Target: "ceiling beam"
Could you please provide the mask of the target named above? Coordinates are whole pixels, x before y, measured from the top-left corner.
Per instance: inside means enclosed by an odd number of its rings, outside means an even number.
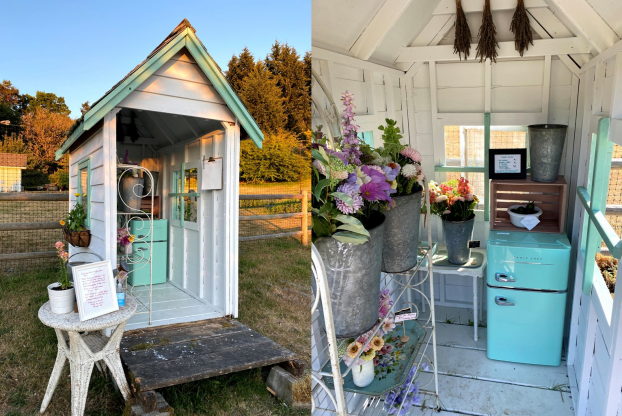
[[[549,8],[574,35],[584,37],[592,46],[599,53],[614,45],[620,39],[617,35],[594,9],[590,6],[586,0],[543,0],[548,4]]]
[[[553,14],[548,8],[543,8],[541,9],[536,9],[528,10],[530,25],[535,32],[543,39],[567,38],[573,36],[568,30]],[[577,62],[578,57],[576,55],[574,60],[568,55],[557,55],[564,65],[573,73],[578,76],[580,73],[580,62]]]
[[[192,120],[192,124],[190,122],[186,117],[182,116],[182,119],[189,129],[191,130],[195,137],[199,138],[200,137],[203,135],[200,131],[197,125]],[[195,124],[195,126],[191,125],[193,124]]]
[[[618,53],[622,52],[622,41],[618,41],[616,44],[601,53],[593,58],[588,62],[581,67],[581,72],[584,72],[590,68],[596,66],[600,63],[604,62],[615,57]]]
[[[524,57],[543,56],[550,55],[580,53],[590,53],[589,48],[582,39],[576,37],[565,39],[548,39],[534,40],[534,44],[524,53]],[[459,61],[459,54],[454,54],[453,45],[442,45],[438,46],[410,47],[404,49],[395,62],[408,62],[443,61]],[[500,42],[498,50],[498,59],[509,58],[520,58],[519,52],[515,50],[515,46],[514,42]],[[478,44],[474,43],[470,46],[472,51],[476,50]]]
[[[433,46],[438,45],[441,41],[454,26],[456,17],[453,15],[441,15],[437,16],[432,16],[424,28],[410,45],[411,47],[424,46]],[[395,65],[406,72],[407,77],[413,76],[420,69],[420,65],[409,63],[400,63]]]
[[[456,13],[456,0],[441,0],[440,4],[435,8],[433,15],[452,14]],[[496,0],[491,2],[491,11],[511,10],[515,10],[517,5],[517,0]],[[465,13],[476,12],[483,12],[484,1],[480,0],[461,0],[462,6]],[[525,0],[525,8],[533,8],[548,7],[544,0]]]
[[[314,59],[325,60],[334,63],[353,66],[363,69],[368,69],[377,72],[391,75],[400,76],[404,75],[403,71],[399,70],[394,67],[387,66],[367,61],[363,61],[356,58],[322,48],[318,46],[312,46],[312,55]]]
[[[403,14],[406,9],[413,0],[386,0],[376,14],[365,28],[350,50],[356,58],[367,61],[378,47],[397,21]]]
[[[174,135],[166,125],[166,124],[161,118],[159,114],[150,112],[144,112],[150,120],[151,119],[171,144],[175,144],[179,142],[178,138]]]

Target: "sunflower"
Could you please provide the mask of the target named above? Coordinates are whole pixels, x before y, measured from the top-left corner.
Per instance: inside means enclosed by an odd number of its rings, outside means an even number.
[[[375,351],[379,351],[384,346],[384,342],[383,338],[377,335],[373,337],[370,343],[371,349]]]
[[[357,355],[362,348],[362,344],[359,342],[353,342],[348,346],[347,351],[347,353],[348,357],[352,358],[356,358]]]
[[[364,361],[370,361],[374,359],[376,355],[376,351],[372,349],[372,350],[362,354],[361,357],[363,360]]]

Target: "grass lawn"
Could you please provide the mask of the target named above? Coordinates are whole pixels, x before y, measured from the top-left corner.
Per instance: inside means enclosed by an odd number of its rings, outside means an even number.
[[[311,301],[310,250],[294,239],[279,239],[266,241],[240,243],[240,321],[297,353],[308,364],[310,360],[310,306]],[[53,330],[41,324],[37,317],[38,308],[48,300],[46,286],[55,280],[52,270],[33,273],[0,277],[0,415],[37,415],[53,366],[57,349],[57,340]],[[288,408],[270,395],[266,389],[260,370],[252,370],[160,390],[177,415],[302,415],[310,412]],[[122,397],[114,391],[112,384],[95,370],[91,377],[85,415],[121,415],[124,407]],[[70,407],[70,382],[67,364],[46,415],[68,415]]]

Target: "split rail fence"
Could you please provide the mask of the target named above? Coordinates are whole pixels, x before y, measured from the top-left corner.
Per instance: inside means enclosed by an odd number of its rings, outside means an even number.
[[[300,218],[301,225],[298,231],[280,232],[238,237],[240,241],[248,241],[261,240],[285,237],[300,237],[303,244],[307,246],[309,239],[309,216],[307,191],[303,190],[300,194],[284,194],[240,195],[240,200],[301,200],[300,212],[263,215],[240,215],[239,220],[248,224],[248,221],[269,222],[291,218]],[[0,222],[0,239],[5,240],[10,236],[14,239],[19,239],[24,232],[35,233],[42,230],[61,230],[60,222],[54,221],[11,222],[15,214],[9,212],[4,220]],[[28,210],[27,203],[37,203],[44,208],[48,204],[59,202],[67,203],[69,199],[68,193],[0,193],[0,212],[2,212],[3,206],[9,203],[24,203],[24,208],[20,207],[19,211]],[[18,262],[53,258],[57,255],[55,251],[47,251],[33,250],[32,246],[41,246],[41,244],[19,245],[20,252],[8,252],[8,249],[0,250],[0,273],[4,271],[6,265],[10,262],[14,265]],[[31,212],[32,215],[20,215],[18,219],[33,218],[43,218],[35,212]],[[52,247],[53,242],[49,244],[44,244],[45,247]],[[50,216],[55,217],[60,213],[56,212]],[[59,237],[51,236],[54,241]]]

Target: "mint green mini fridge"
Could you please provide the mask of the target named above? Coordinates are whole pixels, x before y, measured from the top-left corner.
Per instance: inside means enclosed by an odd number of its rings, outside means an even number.
[[[565,235],[537,233],[491,231],[487,245],[488,260],[487,271],[487,354],[490,359],[523,363],[558,366],[561,360],[570,259],[570,243]]]
[[[150,257],[153,265],[152,269],[153,273],[152,284],[156,284],[165,283],[167,279],[168,239],[168,221],[164,219],[153,220],[153,243],[150,245],[149,228],[149,221],[132,220],[130,223],[130,233],[136,236],[138,240],[146,240],[133,243],[133,248],[134,258],[139,260],[135,263],[129,265],[128,283],[133,286],[149,285],[150,281],[150,265],[146,262]]]

